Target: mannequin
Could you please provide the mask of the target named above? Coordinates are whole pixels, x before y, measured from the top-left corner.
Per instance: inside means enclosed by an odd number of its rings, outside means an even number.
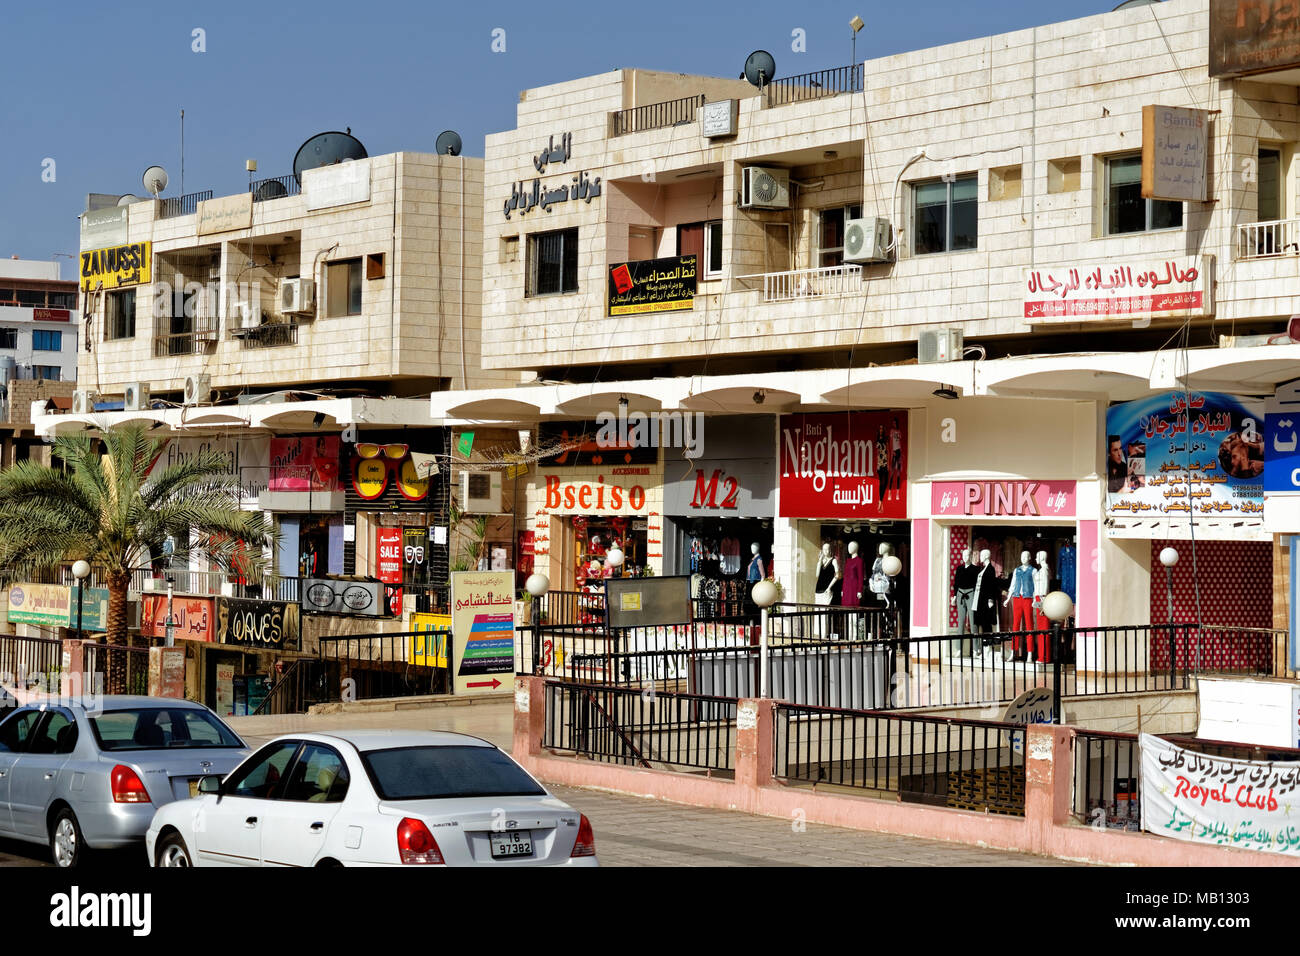
[[[1035,586],[1035,571],[1030,562],[1030,551],[1021,551],[1020,564],[1013,572],[1008,593],[1003,605],[1014,602],[1013,610],[1012,631],[1017,633],[1014,639],[1014,652],[1016,661],[1024,661],[1026,652],[1023,632],[1032,630],[1034,626],[1033,614]]]
[[[751,584],[762,580],[765,576],[765,570],[763,561],[761,555],[760,545],[755,542],[750,545],[751,557],[747,572],[747,580]]]
[[[865,563],[859,553],[859,547],[857,542],[850,542],[847,547],[848,553],[843,572],[843,585],[841,602],[843,606],[854,607],[860,606],[865,580]]]
[[[971,614],[972,606],[979,569],[971,560],[971,552],[968,547],[961,552],[961,564],[956,570],[953,577],[953,592],[950,604],[957,609],[956,634],[964,634],[974,629]]]
[[[833,603],[833,587],[840,580],[841,574],[838,562],[831,554],[831,545],[823,542],[817,565],[814,602],[819,605],[829,605]]]
[[[1032,602],[1036,617],[1037,632],[1034,636],[1035,640],[1031,644],[1031,651],[1038,663],[1051,663],[1051,623],[1043,612],[1043,599],[1049,591],[1050,579],[1050,571],[1045,550],[1036,553],[1037,568],[1032,572],[1033,586],[1033,595]]]
[[[890,597],[892,586],[889,576],[883,572],[883,559],[891,553],[891,546],[883,541],[879,546],[877,556],[873,563],[870,584],[870,589],[887,608],[891,604]]]
[[[991,553],[986,548],[979,553],[979,569],[977,573],[973,617],[973,622],[976,633],[987,634],[995,628],[998,619],[997,600],[1001,592],[1001,580],[991,562]]]

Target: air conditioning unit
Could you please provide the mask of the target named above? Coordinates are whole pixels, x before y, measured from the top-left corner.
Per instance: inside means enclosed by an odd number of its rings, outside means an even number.
[[[92,414],[98,397],[96,393],[90,390],[75,390],[73,394],[73,399],[72,408],[73,414],[82,415]]]
[[[184,388],[183,405],[194,405],[209,402],[211,393],[210,386],[210,376],[205,374],[186,376]]]
[[[854,263],[877,262],[889,261],[888,251],[891,239],[891,226],[888,219],[878,217],[867,219],[851,219],[845,223],[844,250],[844,261]]]
[[[460,475],[460,486],[459,503],[463,513],[472,514],[496,514],[505,513],[502,504],[502,475],[498,472],[474,472],[462,471]]]
[[[311,279],[298,277],[279,280],[278,296],[279,310],[281,314],[312,313],[315,309],[315,282]]]
[[[150,384],[143,382],[136,382],[126,385],[124,392],[124,410],[129,411],[144,411],[150,409]]]
[[[918,337],[918,364],[929,364],[957,361],[961,358],[963,347],[963,333],[960,329],[948,328],[922,331]]]
[[[741,208],[776,209],[785,209],[790,207],[789,172],[783,169],[759,167],[743,167],[742,172],[742,183]]]

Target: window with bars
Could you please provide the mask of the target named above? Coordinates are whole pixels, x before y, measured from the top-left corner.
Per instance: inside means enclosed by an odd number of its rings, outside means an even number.
[[[527,296],[536,296],[576,292],[578,288],[577,275],[577,252],[578,228],[572,228],[528,236],[528,267]]]

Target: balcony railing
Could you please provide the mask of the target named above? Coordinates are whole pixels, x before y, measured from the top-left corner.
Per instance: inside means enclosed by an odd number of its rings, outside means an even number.
[[[777,302],[819,297],[828,298],[847,296],[861,291],[862,266],[857,264],[845,264],[836,266],[740,276],[739,280],[762,281],[763,302]]]
[[[641,131],[691,123],[696,120],[697,111],[705,103],[705,96],[701,94],[623,110],[612,113],[611,136],[615,137]]]
[[[765,87],[767,107],[772,107],[837,95],[841,93],[854,93],[863,91],[863,64],[828,69],[775,80]]]
[[[217,333],[211,330],[170,334],[156,334],[153,338],[154,347],[153,351],[154,357],[163,357],[198,354],[206,354],[212,351],[217,342]]]
[[[1253,259],[1300,255],[1300,218],[1252,223],[1246,223],[1238,225],[1237,259]]]
[[[257,349],[296,345],[298,341],[298,327],[296,323],[268,323],[263,325],[235,330],[232,335],[240,340],[242,349]]]
[[[175,197],[166,198],[161,200],[161,209],[159,219],[165,219],[194,214],[197,210],[197,204],[201,201],[211,200],[215,194],[211,189]]]
[[[300,186],[295,176],[291,174],[285,176],[265,178],[251,182],[249,189],[253,197],[253,202],[258,202],[298,195],[300,191]]]

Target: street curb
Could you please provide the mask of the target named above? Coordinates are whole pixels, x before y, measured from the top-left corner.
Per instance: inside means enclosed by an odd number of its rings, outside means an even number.
[[[426,709],[451,706],[464,706],[497,703],[513,700],[514,692],[510,691],[487,693],[470,696],[440,695],[400,698],[394,698],[349,702],[336,702],[314,705],[308,709],[306,716],[320,716],[352,713],[357,714]]]

